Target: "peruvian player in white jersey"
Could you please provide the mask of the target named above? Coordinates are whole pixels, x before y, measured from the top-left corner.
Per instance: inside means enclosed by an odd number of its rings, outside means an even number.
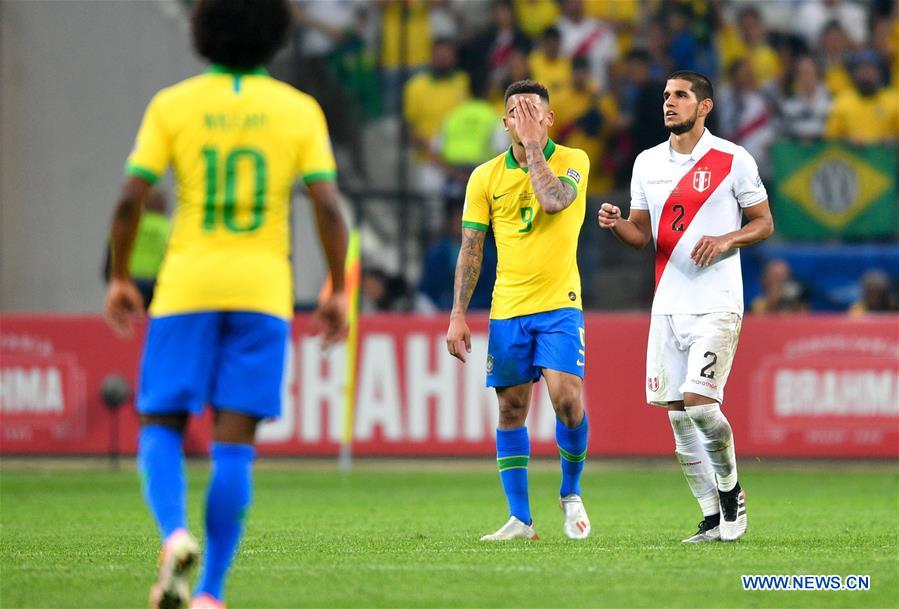
[[[675,452],[704,517],[696,534],[683,541],[691,543],[720,540],[737,540],[747,529],[745,495],[738,481],[732,429],[720,407],[738,340],[744,308],[739,249],[767,238],[774,230],[767,195],[753,158],[742,147],[712,135],[704,124],[714,105],[712,85],[704,75],[682,70],[669,76],[663,95],[664,122],[671,134],[667,141],[642,152],[636,159],[632,177],[630,215],[625,220],[617,206],[604,202],[598,214],[599,225],[612,231],[622,241],[638,250],[654,240],[656,248],[656,283],[647,353],[647,402],[667,408],[675,439]],[[741,228],[743,215],[748,220]]]

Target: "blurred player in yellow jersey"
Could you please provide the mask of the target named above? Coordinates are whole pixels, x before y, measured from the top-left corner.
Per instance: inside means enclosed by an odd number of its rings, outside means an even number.
[[[130,335],[132,319],[142,313],[142,303],[127,264],[143,202],[152,184],[171,166],[176,177],[178,198],[170,241],[158,278],[141,367],[137,406],[141,420],[138,455],[145,497],[161,531],[162,543],[158,580],[151,590],[150,607],[222,608],[225,578],[242,533],[243,519],[251,501],[255,430],[260,420],[278,416],[293,297],[289,256],[289,206],[291,189],[297,178],[304,179],[314,204],[318,232],[332,278],[333,292],[316,311],[328,345],[345,334],[344,267],[347,233],[339,208],[334,160],[323,113],[314,99],[270,77],[262,67],[285,41],[291,20],[287,0],[200,0],[194,7],[192,27],[195,50],[212,64],[207,72],[159,91],[149,104],[126,166],[126,178],[112,223],[112,268],[105,306],[108,322],[120,335]],[[206,544],[199,583],[191,601],[187,578],[199,557],[197,542],[187,530],[182,440],[189,415],[201,413],[207,403],[214,408],[212,472],[206,503]]]
[[[486,385],[495,387],[499,404],[499,427],[497,431],[497,462],[510,510],[510,519],[495,533],[482,537],[482,541],[536,539],[529,507],[527,476],[530,446],[526,424],[533,383],[544,377],[557,417],[556,434],[562,469],[560,502],[564,515],[563,530],[570,539],[585,539],[590,533],[590,524],[580,496],[580,478],[587,452],[588,424],[581,397],[585,360],[585,340],[580,281],[576,260],[578,236],[584,219],[589,159],[582,150],[556,145],[546,134],[554,119],[545,86],[530,80],[514,82],[506,89],[503,123],[513,142],[508,151],[475,169],[468,183],[463,220],[463,241],[456,268],[453,305],[447,337],[448,352],[464,362],[471,347],[470,333],[465,316],[481,267],[485,233],[492,224],[498,251],[497,277],[490,314]]]

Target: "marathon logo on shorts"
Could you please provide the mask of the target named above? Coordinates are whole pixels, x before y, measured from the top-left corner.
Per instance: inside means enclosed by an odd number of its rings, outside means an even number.
[[[717,391],[717,383],[713,381],[704,378],[702,379],[692,379],[691,382],[697,385],[702,386],[714,391]]]
[[[693,188],[699,192],[703,192],[708,189],[711,184],[711,172],[705,170],[695,171],[693,178]]]
[[[647,387],[649,391],[654,392],[658,391],[660,385],[659,381],[659,377],[655,376],[653,377],[647,377]]]
[[[579,184],[581,177],[579,173],[574,169],[568,169],[567,172],[567,176],[571,178],[571,179],[575,181],[575,183]]]

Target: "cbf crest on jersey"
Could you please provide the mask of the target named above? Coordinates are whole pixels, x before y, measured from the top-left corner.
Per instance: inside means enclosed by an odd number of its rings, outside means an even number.
[[[696,191],[703,192],[708,189],[711,184],[711,172],[706,170],[699,170],[694,173],[693,180],[693,186]]]

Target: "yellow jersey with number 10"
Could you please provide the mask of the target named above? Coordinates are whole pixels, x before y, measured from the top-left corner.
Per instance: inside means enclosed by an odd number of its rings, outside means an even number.
[[[581,288],[576,256],[578,239],[585,215],[589,159],[582,150],[557,145],[550,139],[543,150],[548,165],[555,175],[575,188],[577,195],[572,204],[560,213],[546,214],[536,199],[527,169],[519,166],[512,153],[512,149],[476,168],[468,180],[462,227],[485,231],[492,225],[498,252],[497,274],[490,315],[490,319],[504,319],[565,308],[582,308]]]
[[[149,103],[125,172],[154,183],[171,163],[175,176],[177,201],[170,240],[157,282],[150,313],[154,316],[221,310],[260,312],[284,318],[292,318],[293,302],[289,223],[290,193],[298,176],[308,183],[335,179],[336,173],[325,118],[315,99],[271,77],[261,69],[241,73],[214,65],[208,72],[160,91]]]

